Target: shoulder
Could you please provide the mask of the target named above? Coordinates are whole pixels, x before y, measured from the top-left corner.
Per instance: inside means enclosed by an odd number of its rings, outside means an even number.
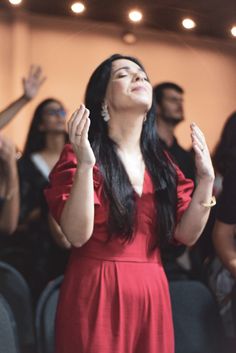
[[[78,164],[76,156],[73,150],[73,148],[71,144],[65,144],[65,145],[62,151],[59,159],[52,171],[49,178],[51,182],[56,180],[56,183],[62,183],[73,179],[76,169],[79,168],[79,164]],[[101,182],[101,177],[99,169],[97,165],[96,164],[93,168],[93,170],[94,180],[95,184]]]
[[[38,174],[38,170],[36,168],[34,164],[28,155],[26,156],[23,155],[17,162],[17,166],[20,178],[21,177],[31,179],[36,175],[34,174]]]

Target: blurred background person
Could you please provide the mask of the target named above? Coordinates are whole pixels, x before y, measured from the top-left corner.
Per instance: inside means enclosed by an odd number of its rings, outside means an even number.
[[[0,236],[13,233],[17,225],[19,214],[19,193],[18,176],[16,162],[16,149],[13,143],[7,138],[0,134]],[[28,76],[22,79],[23,89],[23,93],[20,98],[13,102],[6,108],[0,112],[0,129],[9,123],[14,117],[29,101],[35,97],[46,78],[43,74],[41,67],[37,65],[32,65],[29,72]]]
[[[19,225],[11,242],[8,246],[7,255],[11,247],[11,256],[3,258],[6,261],[13,262],[13,265],[21,271],[28,282],[32,292],[34,302],[36,301],[41,292],[49,281],[54,278],[63,273],[67,260],[68,252],[62,248],[71,246],[64,237],[59,227],[51,216],[49,215],[47,205],[44,199],[43,191],[48,182],[49,173],[59,157],[64,145],[67,140],[67,133],[65,128],[66,116],[66,112],[62,103],[55,99],[51,98],[43,101],[36,109],[29,130],[24,150],[22,156],[18,161],[18,165],[20,189],[20,218]]]
[[[156,102],[157,108],[157,124],[158,134],[164,147],[169,153],[180,168],[184,174],[186,178],[189,178],[195,181],[195,169],[194,160],[192,154],[179,145],[178,141],[175,135],[176,128],[180,123],[184,121],[184,91],[182,87],[175,83],[171,82],[164,82],[153,87],[154,97]]]
[[[18,220],[19,214],[19,188],[17,168],[16,161],[16,153],[14,145],[11,141],[4,136],[0,135],[0,234],[12,234],[16,228]]]
[[[235,324],[236,318],[233,309],[235,307],[236,295],[235,287],[236,281],[236,192],[236,111],[228,119],[225,124],[222,132],[221,137],[214,154],[214,161],[215,167],[219,180],[223,179],[222,190],[219,196],[218,206],[216,212],[216,219],[213,231],[213,241],[217,256],[212,263],[210,275],[210,283],[215,293],[226,328],[226,334],[230,337],[234,337],[236,344],[236,328]],[[219,188],[219,183],[216,184]]]

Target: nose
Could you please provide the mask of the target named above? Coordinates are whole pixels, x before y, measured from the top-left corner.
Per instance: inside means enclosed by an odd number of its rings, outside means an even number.
[[[139,71],[135,73],[134,78],[135,81],[144,81],[144,78],[141,72]]]

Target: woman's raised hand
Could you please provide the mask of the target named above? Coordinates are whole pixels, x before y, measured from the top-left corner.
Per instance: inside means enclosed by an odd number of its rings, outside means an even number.
[[[88,134],[90,123],[89,115],[90,113],[88,109],[82,104],[81,104],[80,108],[75,111],[72,115],[68,123],[68,128],[69,138],[78,161],[78,165],[89,166],[95,166],[96,160],[88,138]]]
[[[23,82],[24,96],[29,100],[33,99],[38,93],[39,90],[42,85],[45,81],[46,80],[46,76],[44,76],[43,72],[41,67],[37,65],[31,65],[28,77],[23,78]]]
[[[191,125],[191,131],[192,145],[195,152],[195,162],[198,180],[203,179],[205,178],[210,180],[214,180],[214,171],[209,151],[208,147],[206,143],[204,135],[197,125],[193,122]]]

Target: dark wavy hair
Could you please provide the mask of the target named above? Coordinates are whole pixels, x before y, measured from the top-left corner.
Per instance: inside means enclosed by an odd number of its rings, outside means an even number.
[[[217,145],[213,154],[213,163],[216,170],[223,176],[224,176],[229,169],[234,165],[236,165],[236,111],[230,115],[225,124],[222,131],[220,139]]]
[[[53,98],[48,98],[41,102],[37,107],[34,113],[33,118],[30,125],[23,153],[23,155],[29,155],[33,153],[41,151],[45,148],[46,140],[46,132],[40,130],[40,124],[42,123],[44,112],[45,107],[49,104],[51,103],[55,103],[55,102],[59,104],[61,108],[64,108],[63,104],[58,100]],[[65,142],[68,142],[68,135],[66,131],[65,134]]]
[[[91,123],[89,131],[89,139],[102,175],[104,180],[104,196],[109,202],[109,218],[108,225],[110,237],[114,236],[118,236],[127,241],[131,241],[133,237],[135,226],[135,217],[136,213],[135,194],[126,171],[117,153],[117,144],[109,137],[107,124],[103,119],[101,115],[102,106],[106,93],[107,86],[111,75],[112,64],[115,60],[122,59],[126,59],[135,63],[145,71],[142,65],[136,58],[115,54],[100,64],[97,69],[93,72],[86,89],[85,100],[86,107],[90,110],[90,115]],[[155,118],[156,119],[155,103],[153,101],[151,109],[148,111],[146,121],[143,125],[140,142],[140,146],[146,168],[152,179],[155,189],[156,211],[156,229],[156,239],[152,247],[163,246],[170,242],[173,236],[176,223],[177,191],[176,192],[177,178],[175,168],[162,148],[157,135]]]

